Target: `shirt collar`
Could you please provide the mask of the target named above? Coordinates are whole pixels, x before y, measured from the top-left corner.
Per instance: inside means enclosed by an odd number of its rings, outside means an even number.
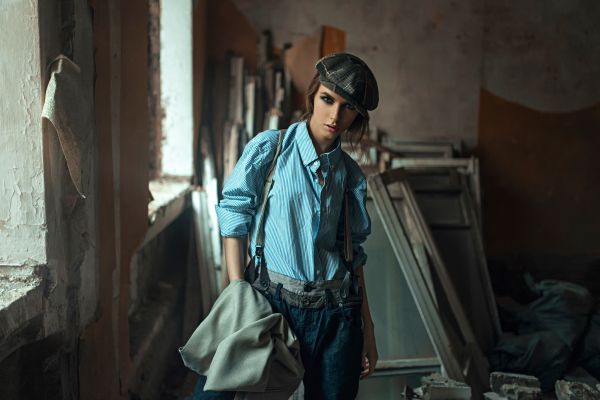
[[[323,167],[327,167],[329,165],[335,166],[341,157],[341,141],[339,137],[337,138],[332,150],[319,156],[318,156],[307,128],[306,120],[298,124],[296,138],[298,148],[304,165],[308,166],[319,159]]]

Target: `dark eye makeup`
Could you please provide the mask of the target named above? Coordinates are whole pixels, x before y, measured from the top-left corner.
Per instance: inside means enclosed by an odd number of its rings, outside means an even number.
[[[320,97],[321,100],[328,104],[332,104],[334,103],[334,99],[330,96],[326,94],[321,94]],[[356,109],[357,108],[353,105],[349,103],[346,103],[342,106],[346,109],[351,111],[355,111]]]
[[[331,97],[328,95],[324,94],[319,97],[323,100],[323,101],[329,104],[332,104],[334,102],[332,97]]]

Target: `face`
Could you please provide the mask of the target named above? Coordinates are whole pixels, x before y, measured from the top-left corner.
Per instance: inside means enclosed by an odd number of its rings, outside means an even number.
[[[337,138],[340,134],[348,129],[358,115],[356,108],[342,97],[327,88],[321,84],[315,94],[313,102],[313,113],[310,119],[309,126],[314,141],[324,150],[328,148]]]

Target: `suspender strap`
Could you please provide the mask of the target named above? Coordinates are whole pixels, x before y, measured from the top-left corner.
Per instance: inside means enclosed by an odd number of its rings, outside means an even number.
[[[277,160],[281,150],[285,130],[279,130],[278,142],[273,160],[268,171],[263,189],[260,210],[260,217],[257,234],[255,255],[257,259],[254,267],[258,269],[259,279],[264,288],[269,286],[269,281],[266,269],[263,264],[264,248],[264,227],[267,210],[268,196],[274,182],[273,177]],[[353,254],[351,235],[349,200],[347,185],[344,191],[344,264],[347,269],[342,285],[341,292],[342,298],[347,298],[351,287],[356,290],[356,281],[353,276],[352,266]]]
[[[350,215],[349,206],[348,191],[347,186],[344,192],[344,258],[346,262],[347,267],[352,265],[353,257],[353,252],[351,236]]]
[[[263,189],[261,205],[260,208],[261,214],[259,222],[256,243],[256,255],[261,257],[263,256],[264,240],[264,227],[267,205],[268,195],[273,184],[273,177],[278,156],[281,150],[282,143],[285,130],[280,130],[279,132],[277,145],[274,158],[267,173],[267,175]]]

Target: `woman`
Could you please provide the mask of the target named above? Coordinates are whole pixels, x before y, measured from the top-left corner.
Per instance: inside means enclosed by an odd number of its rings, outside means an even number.
[[[316,63],[317,72],[310,85],[307,95],[307,112],[301,122],[291,125],[283,135],[264,217],[264,229],[260,227],[262,194],[267,172],[275,157],[279,133],[273,130],[261,133],[249,142],[223,189],[223,198],[216,209],[223,238],[228,276],[231,281],[246,278],[267,297],[274,311],[282,313],[299,339],[304,372],[305,399],[351,399],[356,397],[359,378],[365,378],[373,372],[378,357],[363,275],[366,256],[361,246],[370,232],[370,221],[366,208],[366,180],[357,164],[341,149],[340,137],[343,132],[361,137],[368,131],[369,111],[378,105],[378,91],[376,81],[368,66],[356,56],[345,53],[326,56]],[[251,265],[244,276],[244,237],[250,235]],[[264,237],[264,247],[256,241],[259,233]],[[344,255],[344,240],[351,249]]]

